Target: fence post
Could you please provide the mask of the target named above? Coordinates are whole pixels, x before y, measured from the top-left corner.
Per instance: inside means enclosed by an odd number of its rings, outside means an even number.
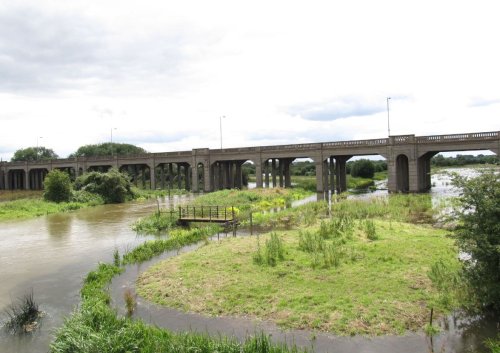
[[[250,214],[250,235],[253,235],[253,215],[251,211]]]

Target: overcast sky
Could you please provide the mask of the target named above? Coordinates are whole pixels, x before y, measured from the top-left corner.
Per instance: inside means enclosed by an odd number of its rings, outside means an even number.
[[[390,97],[390,135],[407,134],[426,135],[500,130],[500,52],[498,45],[499,26],[497,1],[389,1],[385,0],[347,1],[213,1],[37,0],[1,0],[0,5],[0,158],[9,161],[15,150],[38,144],[54,150],[62,158],[83,145],[111,141],[127,143],[136,144],[151,152],[220,147],[220,116],[222,120],[223,147],[229,147],[387,137],[387,114],[386,97]]]

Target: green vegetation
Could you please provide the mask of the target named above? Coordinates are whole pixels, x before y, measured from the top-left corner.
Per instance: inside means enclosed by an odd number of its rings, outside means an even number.
[[[275,266],[260,266],[254,262],[257,238],[230,238],[219,243],[212,243],[194,252],[184,254],[154,266],[139,278],[138,293],[159,304],[212,315],[240,315],[272,320],[285,327],[317,329],[342,334],[370,334],[403,333],[407,330],[422,329],[427,320],[429,305],[443,313],[450,309],[442,306],[438,300],[438,293],[427,276],[427,269],[442,256],[453,262],[455,254],[451,240],[445,237],[445,232],[425,226],[417,226],[403,223],[376,221],[380,240],[368,242],[357,224],[353,238],[342,245],[340,255],[329,239],[326,255],[323,250],[310,252],[302,250],[299,243],[299,231],[288,231],[276,232],[284,242],[284,260],[277,262]],[[260,238],[267,241],[269,235]]]
[[[26,333],[31,332],[37,328],[39,324],[38,322],[42,315],[42,313],[34,299],[33,292],[30,293],[21,298],[17,304],[13,303],[5,310],[4,314],[7,318],[5,326],[11,333]]]
[[[438,167],[450,167],[471,165],[478,164],[498,164],[499,162],[498,156],[494,155],[485,155],[487,156],[481,154],[476,156],[470,155],[461,155],[459,154],[455,157],[445,157],[439,153],[431,159],[431,165]]]
[[[138,293],[157,303],[186,310],[217,315],[241,315],[274,321],[286,327],[315,329],[344,334],[372,334],[403,333],[407,330],[424,329],[430,307],[440,314],[450,311],[457,302],[456,291],[442,295],[441,288],[452,288],[452,280],[442,287],[434,282],[450,276],[435,263],[447,263],[452,275],[458,267],[453,240],[447,237],[445,231],[432,228],[427,224],[433,219],[430,199],[425,195],[394,195],[387,199],[383,198],[363,201],[341,200],[332,204],[331,217],[327,216],[328,208],[325,202],[313,203],[275,213],[255,213],[254,218],[259,224],[272,227],[273,232],[259,237],[232,238],[208,244],[194,252],[184,254],[154,266],[139,278]],[[279,231],[280,226],[293,229]],[[419,222],[424,224],[418,225],[408,222]]]
[[[247,338],[244,343],[240,343],[233,339],[221,337],[213,338],[203,334],[193,333],[175,334],[169,331],[146,325],[141,320],[133,320],[128,317],[118,317],[115,310],[109,307],[110,300],[109,293],[104,289],[114,276],[121,272],[123,268],[112,265],[101,263],[97,270],[91,272],[87,275],[81,292],[82,302],[78,309],[66,320],[63,326],[57,331],[55,339],[51,344],[50,352],[55,353],[113,352],[209,352],[232,353],[285,353],[290,352],[299,353],[296,348],[289,349],[285,346],[272,344],[269,338],[263,334]]]
[[[284,260],[284,250],[282,241],[280,237],[274,232],[272,232],[269,239],[265,243],[265,248],[263,254],[260,247],[260,243],[258,240],[257,247],[257,252],[253,256],[253,260],[256,264],[261,265],[266,264],[273,267],[277,265],[278,262]]]
[[[272,189],[232,190],[223,190],[202,195],[195,199],[191,204],[195,206],[200,205],[215,205],[225,207],[237,206],[235,210],[240,221],[247,223],[251,212],[267,210],[274,208],[282,208],[289,204],[294,200],[302,199],[309,194],[301,188],[287,189],[274,188]],[[144,234],[157,234],[173,228],[176,224],[177,220],[177,213],[166,210],[162,210],[139,220],[133,225],[133,229],[139,233]]]
[[[93,172],[87,173],[77,178],[74,184],[75,189],[84,191],[99,195],[107,203],[122,203],[133,198],[130,181],[126,175],[120,172],[115,168],[111,168],[107,173]]]
[[[51,149],[46,148],[41,146],[39,147],[29,147],[24,149],[20,149],[16,151],[11,159],[11,162],[22,161],[27,161],[48,160],[55,159],[59,158],[57,154]]]
[[[98,203],[90,202],[86,203],[78,202],[62,202],[60,203],[48,202],[41,199],[23,199],[21,200],[17,200],[0,203],[0,221],[19,219],[24,219],[62,212],[66,212],[76,210],[82,208],[96,205]]]
[[[454,233],[456,237],[458,247],[464,253],[469,254],[470,258],[463,261],[463,275],[468,284],[469,293],[473,308],[480,310],[489,309],[500,313],[500,184],[500,174],[493,171],[487,171],[481,173],[478,177],[470,179],[456,175],[453,180],[453,184],[462,190],[459,198],[456,213],[459,223]]]
[[[50,201],[58,203],[62,202],[66,202],[70,201],[72,194],[71,182],[70,178],[68,174],[60,170],[54,169],[47,174],[44,180],[44,192],[43,196],[46,201]]]
[[[369,160],[365,159],[360,159],[353,162],[350,168],[350,174],[352,177],[373,178],[375,171],[375,166],[373,162]]]
[[[71,154],[67,158],[82,157],[111,156],[112,155],[126,155],[143,154],[148,152],[140,147],[134,145],[122,143],[102,143],[100,144],[92,144],[79,147],[77,151]]]
[[[219,226],[215,225],[209,225],[209,226],[190,229],[174,229],[170,230],[168,239],[158,239],[146,241],[123,256],[122,264],[138,263],[149,260],[155,256],[157,256],[168,250],[178,249],[184,246],[196,243],[200,241],[205,240],[219,230]]]
[[[116,169],[112,169],[106,173],[92,172],[78,177],[74,184],[75,190],[71,190],[71,184],[67,174],[58,170],[53,170],[47,175],[45,182],[44,201],[40,197],[40,192],[33,192],[7,191],[0,193],[0,197],[5,200],[13,200],[0,203],[0,221],[14,219],[24,219],[53,213],[70,211],[107,203],[123,202],[136,197],[132,190],[130,182],[125,174],[119,173]],[[145,191],[139,193],[137,197],[147,198],[158,193]]]
[[[5,202],[23,199],[40,199],[43,195],[43,191],[37,190],[0,190],[0,203]]]

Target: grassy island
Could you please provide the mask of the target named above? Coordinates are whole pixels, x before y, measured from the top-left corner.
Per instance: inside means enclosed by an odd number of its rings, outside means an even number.
[[[436,264],[445,263],[447,269],[458,267],[457,251],[446,231],[434,228],[428,223],[432,220],[430,204],[426,195],[396,195],[387,199],[373,199],[365,201],[340,200],[332,206],[331,216],[327,215],[326,203],[315,203],[287,210],[286,214],[272,213],[265,216],[263,222],[278,227],[274,231],[260,236],[232,238],[210,243],[196,251],[161,262],[144,273],[138,280],[138,293],[159,304],[209,315],[234,315],[274,321],[283,327],[313,329],[346,335],[361,334],[376,335],[390,333],[396,334],[423,329],[431,309],[443,313],[450,309],[454,299],[449,294],[441,293],[431,280]],[[276,261],[268,263],[265,259],[272,251],[271,238],[277,239],[280,256],[276,256]],[[287,219],[286,230],[280,230],[278,219]]]

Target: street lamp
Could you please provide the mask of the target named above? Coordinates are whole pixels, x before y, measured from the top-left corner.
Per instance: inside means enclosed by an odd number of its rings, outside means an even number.
[[[41,139],[44,137],[39,137],[37,136],[36,152],[36,160],[38,160],[39,156],[39,139]]]
[[[110,143],[113,143],[113,130],[117,130],[117,128],[111,128],[110,131]]]
[[[386,98],[387,104],[387,124],[388,132],[388,136],[390,136],[390,128],[389,111],[389,100],[392,98],[388,97]]]
[[[117,130],[117,128],[111,128],[110,131],[110,145],[111,151],[112,157],[114,153],[113,148],[113,130]]]
[[[222,135],[222,119],[226,117],[224,116],[220,116],[220,149],[224,148],[223,147],[222,140],[223,142]]]

